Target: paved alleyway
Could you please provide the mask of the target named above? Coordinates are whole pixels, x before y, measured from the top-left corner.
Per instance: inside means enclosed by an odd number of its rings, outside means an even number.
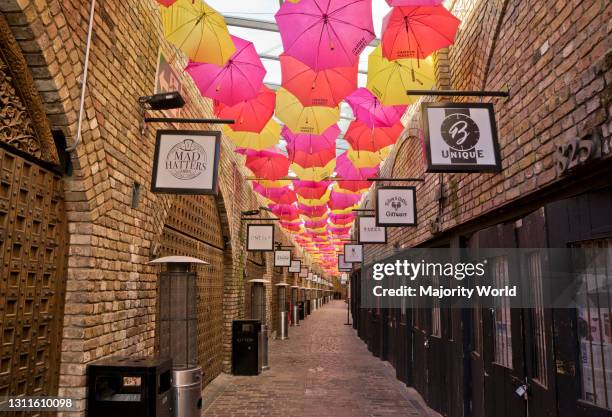
[[[288,417],[332,417],[401,416],[420,417],[437,415],[432,412],[428,412],[416,393],[395,379],[393,368],[372,355],[350,326],[346,326],[346,304],[342,301],[333,301],[311,315],[296,328],[290,328],[289,339],[284,341],[270,341],[270,369],[257,377],[236,377],[223,374],[207,387],[204,394],[204,416],[217,417],[241,416]]]

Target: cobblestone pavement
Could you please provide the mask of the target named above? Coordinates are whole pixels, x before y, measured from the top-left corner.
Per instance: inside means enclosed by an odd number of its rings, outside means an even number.
[[[223,374],[213,381],[204,391],[204,416],[217,417],[249,417],[253,416],[276,417],[372,417],[376,416],[411,417],[437,416],[427,409],[416,392],[398,381],[391,366],[372,355],[350,325],[346,327],[346,304],[342,301],[333,301],[311,315],[297,327],[290,327],[288,340],[271,340],[269,356],[270,369],[257,376],[232,376]]]

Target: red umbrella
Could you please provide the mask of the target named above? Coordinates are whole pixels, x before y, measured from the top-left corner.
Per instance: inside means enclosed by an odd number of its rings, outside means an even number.
[[[254,180],[252,185],[254,190],[264,197],[272,201],[277,204],[290,204],[294,203],[298,200],[294,191],[288,187],[271,188],[267,188],[255,181]]]
[[[191,61],[185,69],[191,76],[203,96],[215,99],[222,103],[232,106],[255,97],[261,88],[266,71],[252,43],[237,37],[231,36],[236,48],[234,53],[223,67],[213,64],[200,63]]]
[[[437,6],[442,4],[444,0],[386,0],[389,5],[393,7],[404,6]]]
[[[329,68],[353,66],[363,50],[375,37],[372,19],[372,0],[302,0],[298,3],[284,2],[275,16],[282,39],[283,46],[286,53],[298,59],[316,71]]]
[[[323,151],[314,153],[299,152],[292,152],[289,148],[289,159],[294,163],[295,163],[303,168],[322,167],[326,166],[329,162],[335,158],[336,154],[335,146],[332,148],[330,148]]]
[[[177,0],[157,0],[158,3],[166,7],[169,7],[173,5]]]
[[[376,152],[388,146],[395,144],[402,133],[404,128],[401,123],[397,123],[393,126],[389,127],[384,127],[370,128],[362,122],[358,120],[354,120],[350,125],[344,137],[355,151],[363,151]]]
[[[387,106],[381,104],[377,97],[366,88],[359,88],[347,97],[346,101],[351,107],[356,118],[364,123],[369,127],[387,127],[398,123],[405,112],[407,106],[403,105]]]
[[[358,62],[356,61],[354,65],[349,67],[344,67],[332,68],[319,71],[315,71],[297,59],[287,54],[282,54],[280,57],[282,76],[282,86],[288,90],[297,97],[304,106],[323,106],[336,107],[346,96],[357,88],[358,70]]]
[[[307,199],[321,199],[326,192],[331,182],[327,181],[308,181],[294,180],[293,184],[295,192],[300,196]]]
[[[407,6],[403,7],[395,7],[385,17],[383,21],[383,27],[382,46],[383,56],[389,60],[408,58],[424,59],[432,53],[453,43],[459,26],[461,22],[446,9],[442,6],[423,7],[419,6]]]
[[[270,206],[270,208],[275,215],[281,219],[285,221],[294,221],[300,219],[299,214],[297,206],[294,204],[275,204]]]
[[[328,203],[329,208],[332,210],[344,210],[352,206],[354,206],[361,200],[362,196],[361,194],[340,193],[332,191],[330,200]]]
[[[232,106],[229,106],[215,100],[214,105],[214,113],[218,118],[235,120],[235,125],[228,125],[232,130],[239,131],[246,131],[258,133],[261,132],[274,113],[276,96],[275,92],[264,85],[262,85],[257,95],[251,99],[242,101]]]
[[[252,171],[256,177],[271,180],[277,180],[286,176],[287,176],[290,163],[287,157],[275,149],[274,151],[266,150],[259,151],[249,150],[245,150],[241,151],[246,155],[246,167]]]

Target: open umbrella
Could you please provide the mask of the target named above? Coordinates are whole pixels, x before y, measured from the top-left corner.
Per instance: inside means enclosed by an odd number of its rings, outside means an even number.
[[[329,215],[329,217],[330,221],[334,224],[341,225],[345,225],[353,223],[356,217],[356,213],[340,214],[333,214],[333,213]]]
[[[347,152],[345,152],[337,157],[336,164],[336,171],[339,177],[343,179],[358,180],[365,180],[376,177],[378,172],[378,167],[362,168],[360,169],[355,167],[348,157]]]
[[[354,65],[349,67],[344,67],[332,68],[319,71],[315,71],[297,59],[287,54],[282,54],[280,57],[282,76],[282,86],[296,96],[304,106],[323,106],[336,107],[346,96],[357,88],[358,70],[358,62],[356,61]]]
[[[374,152],[391,145],[395,144],[403,131],[403,126],[400,122],[390,127],[382,127],[370,128],[359,120],[355,120],[350,124],[345,136],[345,140],[350,144],[351,148],[357,151],[367,151]]]
[[[321,181],[317,182],[313,181],[308,181],[294,180],[293,185],[294,189],[299,196],[306,198],[321,198],[327,191],[331,182],[327,181]]]
[[[169,7],[173,5],[177,0],[157,0],[158,3],[166,7]]]
[[[246,150],[242,152],[246,155],[246,167],[252,171],[256,177],[271,180],[277,180],[284,177],[288,174],[289,162],[288,157],[277,151],[263,150],[259,151],[251,150]]]
[[[309,167],[305,168],[295,163],[291,164],[291,170],[296,174],[299,179],[310,181],[321,181],[331,176],[335,167],[336,161],[337,160],[333,159],[326,165],[322,167]]]
[[[358,151],[351,149],[347,151],[347,156],[351,161],[356,168],[368,168],[377,166],[385,160],[388,156],[392,147],[389,146],[374,152],[366,151]]]
[[[333,147],[320,152],[310,153],[298,151],[294,152],[289,148],[288,156],[291,162],[295,163],[303,168],[320,167],[324,167],[331,161],[335,158],[336,154],[336,149]]]
[[[437,6],[442,4],[444,0],[386,0],[390,7],[408,6]],[[292,0],[287,0],[290,1]]]
[[[407,106],[403,105],[393,106],[386,106],[381,104],[377,97],[372,94],[367,88],[359,88],[344,99],[351,107],[356,118],[370,128],[377,127],[387,127],[398,123],[405,112]]]
[[[229,106],[215,100],[214,105],[214,114],[221,119],[226,119],[235,120],[235,124],[229,126],[232,130],[239,131],[246,131],[258,133],[261,132],[273,115],[275,106],[275,102],[276,96],[275,92],[264,85],[263,84],[255,97],[251,99],[242,101],[232,106]]]
[[[172,2],[168,0],[162,0],[161,3],[168,7],[160,8],[160,12],[165,38],[178,47],[192,60],[196,62],[202,62],[217,65],[224,65],[236,50],[234,43],[231,38],[222,15],[217,12],[203,1],[179,0]]]
[[[299,214],[298,210],[297,205],[293,204],[274,204],[270,206],[271,211],[272,209],[273,214],[280,218],[281,220],[286,221],[292,221],[299,220]]]
[[[256,133],[248,131],[235,131],[228,127],[225,128],[225,133],[234,143],[237,147],[258,150],[266,149],[279,143],[281,129],[279,124],[272,119],[270,119],[266,126],[262,129],[260,133]]]
[[[303,214],[310,217],[320,217],[327,213],[328,209],[327,205],[326,204],[319,206],[310,206],[299,203],[298,204],[298,208],[302,214]]]
[[[256,97],[261,88],[266,71],[252,43],[232,35],[236,50],[223,66],[205,63],[190,62],[185,69],[191,76],[203,96],[217,100],[222,103],[231,106]]]
[[[385,58],[391,60],[407,58],[422,59],[441,49],[454,43],[456,33],[461,22],[445,8],[440,6],[416,6],[394,7],[383,19],[382,51]]]
[[[339,121],[340,114],[339,107],[334,107],[312,106],[307,107],[303,106],[299,99],[284,88],[277,89],[276,112],[276,116],[287,125],[290,130],[295,133],[300,133],[321,134],[328,128]]]
[[[406,90],[413,89],[429,90],[435,86],[436,82],[433,59],[431,56],[424,59],[399,59],[391,61],[382,56],[382,49],[380,45],[369,55],[368,62],[368,74],[367,87],[380,101],[383,105],[401,105],[410,104],[416,101],[415,97],[406,95]]]
[[[329,203],[328,201],[328,206],[333,212],[337,210],[344,210],[350,208],[352,208],[358,204],[362,197],[362,194],[356,194],[340,193],[332,191]]]
[[[298,151],[310,153],[324,151],[330,148],[336,148],[336,138],[340,135],[341,131],[337,124],[334,124],[329,127],[320,135],[312,134],[298,134],[294,133],[288,128],[285,125],[282,130],[281,135],[287,142],[287,148],[289,152],[294,151]]]
[[[375,37],[372,19],[372,0],[302,0],[297,4],[284,2],[275,16],[282,39],[283,46],[286,53],[298,59],[316,71],[328,68],[352,66],[358,59],[359,55],[363,50]]]
[[[288,187],[274,188],[267,188],[255,181],[253,181],[252,186],[255,191],[264,197],[270,200],[276,204],[291,204],[296,202],[296,195],[294,191]]]
[[[298,194],[297,198],[300,203],[313,206],[314,205],[321,205],[325,204],[329,201],[330,195],[331,190],[327,190],[321,197],[317,198],[306,198],[299,195]]]

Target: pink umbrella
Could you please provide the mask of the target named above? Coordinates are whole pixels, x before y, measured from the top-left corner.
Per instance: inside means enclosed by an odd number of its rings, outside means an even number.
[[[343,225],[348,224],[354,221],[356,217],[355,213],[337,214],[332,213],[329,217],[331,222],[338,225]]]
[[[337,67],[350,67],[354,65],[363,50],[375,37],[372,19],[372,0],[302,0],[298,3],[284,2],[275,17],[278,24],[285,52],[301,61],[316,71]]]
[[[390,7],[406,6],[437,6],[442,4],[444,0],[386,0]]]
[[[231,37],[237,49],[223,67],[213,64],[199,63],[190,61],[185,69],[191,76],[203,96],[217,100],[222,103],[231,106],[235,105],[243,101],[252,99],[256,97],[261,88],[266,71],[252,43],[232,35]]]
[[[312,221],[306,221],[305,223],[305,227],[307,228],[314,229],[318,229],[327,225],[327,219],[322,219],[324,220]]]
[[[365,180],[376,177],[378,171],[378,167],[364,168],[359,169],[354,166],[348,157],[347,152],[343,152],[337,159],[336,164],[336,171],[339,177],[343,179],[358,180]]]
[[[287,176],[290,163],[287,157],[281,153],[279,149],[258,151],[247,149],[243,149],[236,152],[246,155],[246,167],[252,171],[256,177],[271,180],[277,180]]]
[[[284,125],[281,135],[287,142],[287,149],[309,153],[324,151],[332,147],[335,149],[336,145],[336,138],[340,135],[341,131],[337,124],[333,124],[320,135],[308,134],[298,134],[294,133]]]
[[[300,213],[304,214],[310,217],[319,217],[327,213],[327,208],[328,210],[327,204],[322,205],[318,206],[311,206],[300,203],[298,203],[298,207],[300,211]]]
[[[295,192],[288,187],[271,188],[267,188],[255,181],[252,182],[253,189],[261,195],[277,204],[291,204],[296,202],[297,200]]]
[[[300,196],[307,199],[319,199],[323,197],[327,190],[331,182],[327,181],[308,181],[294,180],[293,183],[295,192]]]
[[[274,204],[269,206],[273,213],[275,215],[285,221],[294,221],[299,219],[299,214],[297,206],[294,204]]]
[[[386,106],[381,104],[377,97],[370,92],[367,88],[359,88],[347,97],[346,101],[351,107],[356,118],[362,122],[367,126],[371,128],[376,127],[387,127],[398,123],[405,112],[407,106],[398,105],[396,106]]]
[[[275,107],[276,93],[264,85],[262,85],[260,90],[254,98],[242,101],[232,106],[228,106],[215,100],[214,105],[214,113],[218,118],[235,120],[235,124],[228,126],[235,131],[246,131],[258,133],[262,131],[265,126],[273,115]]]
[[[362,196],[361,194],[339,193],[332,190],[330,200],[328,203],[329,208],[332,210],[343,210],[355,205],[361,200]]]

